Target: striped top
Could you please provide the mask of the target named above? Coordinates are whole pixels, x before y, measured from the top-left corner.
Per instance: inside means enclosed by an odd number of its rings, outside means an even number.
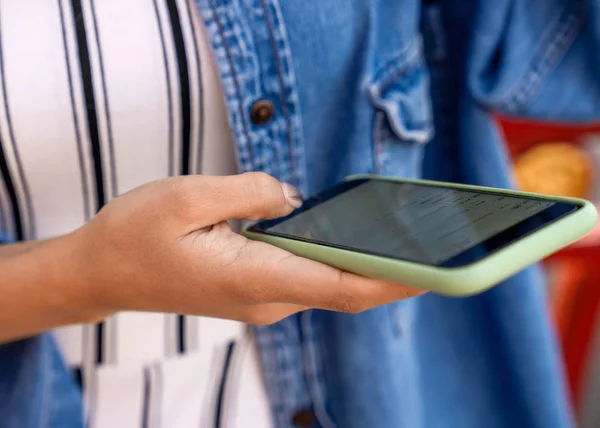
[[[192,0],[0,0],[0,104],[0,232],[16,239],[40,239],[66,233],[81,226],[112,198],[149,181],[182,174],[230,174],[236,172],[234,148],[218,77],[200,16]],[[78,375],[85,393],[90,427],[269,427],[271,422],[251,331],[240,323],[166,314],[121,313],[100,324],[59,328],[55,334],[66,359]]]

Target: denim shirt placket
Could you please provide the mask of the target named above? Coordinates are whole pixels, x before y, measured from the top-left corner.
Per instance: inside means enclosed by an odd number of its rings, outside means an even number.
[[[230,122],[236,142],[239,165],[242,171],[263,171],[304,190],[306,186],[304,162],[304,153],[299,102],[291,59],[291,55],[278,5],[274,0],[197,0],[212,46],[230,116]],[[252,123],[249,112],[258,100],[268,100],[274,105],[275,114],[268,123],[260,125]]]
[[[307,187],[305,161],[305,153],[298,93],[296,87],[291,53],[277,0],[197,0],[212,46],[230,116],[230,122],[236,143],[238,160],[241,171],[263,171],[296,186],[305,194]],[[264,380],[277,427],[292,426],[293,414],[299,410],[314,408],[312,396],[320,396],[317,386],[318,372],[315,355],[316,345],[310,326],[310,313],[290,317],[274,325],[255,329]],[[265,99],[273,103],[275,114],[268,124],[256,125],[250,120],[250,112],[255,102]]]

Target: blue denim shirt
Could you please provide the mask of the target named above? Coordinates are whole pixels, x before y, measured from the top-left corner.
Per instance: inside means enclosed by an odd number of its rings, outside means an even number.
[[[224,90],[242,170],[263,170],[312,194],[351,174],[371,172],[397,176],[430,178],[505,187],[510,185],[507,158],[491,111],[550,120],[589,121],[600,117],[599,75],[600,5],[593,0],[485,0],[473,1],[361,0],[291,1],[269,0],[197,0],[211,39]],[[313,409],[318,420],[314,427],[332,428],[539,427],[573,426],[556,344],[548,320],[543,281],[539,268],[531,268],[489,292],[467,299],[451,299],[430,295],[352,315],[310,310],[274,325],[257,329],[264,374],[278,428],[292,428],[292,416],[298,409]],[[47,358],[57,358],[54,348],[50,344],[24,349],[10,344],[1,349],[0,393],[29,383],[32,390],[46,390],[51,379],[67,375],[60,364],[40,365]],[[30,412],[49,416],[71,397],[76,409],[79,399],[66,387],[40,400],[0,400],[0,413],[5,420]],[[266,125],[254,125],[248,118],[253,102],[267,98],[275,104],[276,117]],[[47,427],[78,426],[81,412],[63,410],[61,420],[46,416]],[[12,366],[41,375],[14,378]],[[25,419],[18,427],[39,426]],[[56,368],[54,376],[40,374]]]

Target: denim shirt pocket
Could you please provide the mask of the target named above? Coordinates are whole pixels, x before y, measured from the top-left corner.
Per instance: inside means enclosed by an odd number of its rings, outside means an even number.
[[[600,88],[597,69],[599,38],[596,32],[585,30],[584,22],[592,22],[599,17],[598,10],[586,11],[581,1],[565,0],[500,0],[496,2],[481,2],[475,12],[474,26],[469,41],[471,45],[467,61],[467,74],[469,90],[474,99],[485,107],[508,115],[548,120],[573,121],[596,120],[600,115]]]
[[[393,56],[372,73],[366,86],[369,102],[374,111],[372,136],[374,147],[375,170],[377,174],[404,177],[414,177],[420,175],[420,165],[424,146],[433,136],[433,116],[429,90],[429,75],[424,58],[421,37],[415,37],[407,47],[398,54]]]

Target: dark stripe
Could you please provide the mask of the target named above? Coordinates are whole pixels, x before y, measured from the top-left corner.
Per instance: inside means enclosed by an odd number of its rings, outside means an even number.
[[[235,341],[230,341],[227,347],[226,355],[220,381],[218,392],[216,409],[215,422],[215,428],[221,428],[222,415],[225,397],[224,397],[228,375],[230,370],[231,362],[233,354],[235,347]]]
[[[192,38],[194,45],[195,59],[197,70],[197,77],[199,90],[198,97],[199,97],[198,102],[199,109],[198,116],[199,128],[197,158],[195,161],[198,166],[198,173],[202,173],[203,145],[204,114],[203,86],[201,64],[200,52],[196,35],[196,29],[191,10],[190,2],[186,1],[188,16],[191,28]]]
[[[24,236],[19,204],[14,186],[8,166],[1,139],[0,140],[0,173],[1,173],[10,199],[16,234],[16,239],[20,241],[24,239]]]
[[[62,0],[57,0],[60,11],[60,17],[62,32],[63,43],[68,80],[72,112],[75,131],[78,150],[78,158],[80,170],[82,190],[84,205],[84,215],[86,220],[91,219],[91,210],[89,198],[89,190],[87,184],[87,171],[83,156],[83,149],[80,129],[79,124],[78,115],[75,103],[70,58],[68,50],[67,38],[65,24],[64,12],[62,4]]]
[[[142,409],[142,419],[141,428],[147,428],[149,425],[150,398],[151,396],[151,376],[150,367],[146,367],[144,370],[143,400]]]
[[[93,76],[92,76],[84,18],[82,10],[81,0],[72,0],[73,14],[76,32],[80,66],[86,106],[88,126],[91,144],[96,187],[96,210],[100,210],[106,201],[103,172],[102,167],[102,155],[99,136],[98,121],[96,113],[96,104],[94,92]],[[104,327],[103,323],[99,323],[96,327],[96,362],[100,364],[104,361],[103,350],[103,339]]]
[[[103,60],[103,56],[98,27],[95,9],[95,0],[90,0],[95,36],[96,45],[98,52],[100,73],[103,93],[104,105],[104,112],[106,117],[107,123],[108,141],[110,169],[111,183],[111,189],[113,197],[117,196],[117,188],[118,190],[117,182],[113,136],[112,129],[112,124],[109,106],[109,102],[105,74]]]
[[[186,327],[185,323],[186,319],[184,315],[178,315],[177,320],[177,349],[180,354],[185,352],[186,348],[186,342],[185,338],[186,332]]]
[[[4,208],[2,205],[3,198],[0,198],[0,245],[2,242],[2,235],[6,238],[8,237],[8,222],[6,217],[5,219]],[[0,186],[3,185],[0,181]]]
[[[189,76],[185,46],[181,24],[176,2],[176,0],[168,0],[166,1],[170,19],[179,72],[179,83],[181,103],[182,125],[182,152],[180,170],[180,175],[185,175],[189,174],[190,142],[191,105]]]
[[[95,326],[96,354],[96,364],[100,364],[104,362],[104,340],[105,322],[100,322]]]
[[[178,67],[182,123],[182,139],[180,173],[182,175],[188,175],[190,171],[191,118],[191,110],[190,87],[188,65],[184,39],[179,12],[177,7],[176,0],[166,0],[169,15]],[[178,315],[177,331],[178,345],[178,352],[182,354],[185,350],[185,316]]]
[[[5,153],[1,153],[2,160],[0,160],[2,171],[11,200],[15,225],[17,239],[22,240],[26,238],[23,224],[22,211],[27,211],[29,223],[29,232],[30,237],[35,237],[35,225],[29,188],[25,178],[22,164],[16,144],[8,100],[8,94],[5,75],[2,31],[0,26],[0,72],[3,95],[6,112],[8,129],[14,155],[19,179],[24,192],[24,202],[26,207],[22,210],[19,204],[14,184],[11,178]]]
[[[82,368],[78,367],[73,369],[72,370],[72,375],[75,382],[82,391],[84,387],[83,376]]]
[[[89,56],[87,37],[81,3],[81,0],[72,0],[75,29],[76,29],[79,58],[86,106],[88,126],[89,130],[92,151],[94,170],[96,185],[96,199],[97,203],[96,208],[98,211],[105,203],[105,197],[104,182],[102,166],[102,157],[99,136],[98,122],[96,114],[96,106],[93,81]]]
[[[168,122],[169,146],[168,161],[169,159],[169,176],[173,176],[174,172],[173,163],[174,163],[173,156],[174,147],[173,136],[173,117],[172,94],[170,80],[170,73],[169,71],[167,55],[163,29],[156,0],[153,0],[156,17],[158,30],[160,35],[164,66],[165,71],[167,92],[169,121]]]

